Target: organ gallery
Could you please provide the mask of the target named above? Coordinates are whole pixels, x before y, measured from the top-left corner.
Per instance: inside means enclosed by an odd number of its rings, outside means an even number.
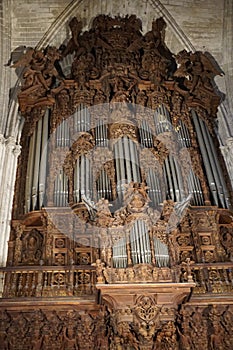
[[[75,17],[69,21],[70,37],[60,47],[28,48],[11,69],[23,69],[21,85],[18,95],[19,111],[25,119],[21,140],[21,153],[18,164],[12,222],[4,284],[3,300],[0,312],[0,339],[4,349],[109,349],[113,350],[196,349],[231,349],[233,341],[232,324],[232,284],[233,238],[232,191],[216,137],[216,112],[224,95],[215,87],[214,78],[224,74],[213,57],[201,51],[172,53],[165,43],[166,23],[162,17],[155,19],[151,25],[151,30],[143,35],[141,20],[134,15],[113,17],[99,14],[89,25],[88,29]]]

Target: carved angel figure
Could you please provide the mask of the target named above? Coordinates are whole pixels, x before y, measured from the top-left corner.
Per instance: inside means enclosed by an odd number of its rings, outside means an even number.
[[[178,67],[174,74],[175,77],[181,77],[185,78],[184,84],[190,91],[192,93],[197,89],[201,87],[210,91],[213,92],[213,80],[216,75],[223,75],[223,71],[219,68],[207,54],[200,51],[193,52],[187,52],[186,50],[182,50],[177,54],[176,58],[178,65]]]

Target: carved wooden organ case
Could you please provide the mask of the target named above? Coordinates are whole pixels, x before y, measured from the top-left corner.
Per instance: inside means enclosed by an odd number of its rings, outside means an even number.
[[[74,297],[80,304],[75,316],[65,306],[55,315],[62,331],[56,325],[56,342],[60,341],[59,349],[92,349],[82,343],[81,330],[76,331],[85,316],[87,324],[98,324],[88,339],[93,348],[128,349],[168,349],[194,349],[191,338],[204,331],[197,341],[195,349],[207,349],[219,341],[217,334],[232,334],[225,318],[232,316],[232,308],[227,306],[232,292],[233,224],[230,208],[231,190],[215,136],[215,124],[217,109],[222,97],[213,84],[214,77],[223,73],[207,53],[182,51],[177,54],[171,53],[165,43],[165,21],[160,17],[152,23],[152,29],[143,36],[140,21],[135,15],[112,18],[102,14],[94,19],[89,30],[83,31],[81,22],[74,18],[70,21],[71,38],[59,48],[29,49],[13,67],[24,67],[22,86],[18,96],[20,112],[25,119],[22,135],[22,149],[18,169],[4,293],[4,298],[30,298],[35,301],[39,297]],[[46,322],[52,324],[41,304],[36,317],[39,321],[37,349],[46,349]],[[12,326],[12,317],[9,310],[4,315],[9,331]],[[24,322],[35,316],[27,309]],[[70,323],[74,333],[70,334],[66,322]],[[190,299],[181,307],[181,302],[191,295]],[[86,310],[81,304],[81,300],[86,301]],[[103,318],[109,326],[104,329]],[[222,304],[216,309],[217,299]],[[216,318],[222,322],[217,326]],[[215,316],[208,318],[207,313]]]

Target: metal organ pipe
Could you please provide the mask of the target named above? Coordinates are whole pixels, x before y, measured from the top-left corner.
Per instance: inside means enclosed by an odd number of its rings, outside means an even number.
[[[194,181],[194,182],[196,186],[199,200],[199,205],[204,205],[204,201],[203,194],[200,181],[198,177],[194,174],[193,173]]]
[[[74,128],[76,132],[88,131],[90,128],[90,115],[88,109],[82,104],[80,104],[74,114]]]
[[[132,228],[130,232],[130,242],[131,248],[132,260],[134,264],[143,263],[151,263],[151,256],[150,243],[148,230],[147,226],[144,221],[140,220],[137,220]]]
[[[176,158],[172,157],[173,159],[174,164],[176,173],[178,177],[178,189],[180,200],[183,200],[185,196],[184,190],[183,181],[182,175],[180,167]]]
[[[55,179],[54,188],[54,204],[55,206],[59,206],[59,191],[60,193],[59,184],[59,175],[58,173]]]
[[[132,180],[135,182],[141,182],[138,179],[137,169],[136,164],[136,157],[135,152],[134,145],[133,141],[132,141],[128,139],[129,143],[130,152],[131,158],[132,174]]]
[[[63,207],[68,205],[68,179],[63,169],[61,170],[60,170],[56,177],[54,184],[54,205],[58,207]]]
[[[196,185],[194,182],[194,178],[192,170],[190,170],[190,172],[187,178],[188,188],[188,192],[192,194],[193,194],[193,199],[192,197],[191,203],[194,205],[198,205],[199,202],[198,199]]]
[[[74,178],[74,199],[76,203],[80,202],[81,198],[80,197],[80,188],[79,184],[80,186],[79,171],[79,163],[80,159],[78,158],[75,163]]]
[[[124,146],[124,153],[126,165],[127,181],[129,184],[132,180],[133,181],[132,165],[132,161],[131,157],[134,157],[134,153],[133,155],[131,155],[130,150],[130,142],[133,142],[128,138],[123,138]]]
[[[179,121],[178,138],[182,147],[187,147],[187,148],[191,147],[191,141],[190,137],[189,132],[185,124],[180,120]]]
[[[136,176],[133,177],[133,181],[136,182],[141,182],[141,176],[140,172],[138,155],[137,148],[136,144],[133,141],[129,139],[130,145],[130,149],[132,150],[133,156],[133,164],[132,162],[133,173],[134,175],[134,168],[135,170]]]
[[[80,202],[82,198],[80,197],[85,194],[88,198],[92,199],[92,188],[91,190],[92,183],[92,179],[90,165],[90,161],[85,155],[81,155],[77,160],[75,165],[74,180],[74,198],[76,202]]]
[[[33,174],[34,158],[35,154],[36,134],[36,130],[37,130],[36,128],[32,136],[31,137],[29,147],[29,154],[27,170],[26,181],[26,186],[25,190],[26,198],[26,206],[25,211],[28,212],[31,210],[31,202],[32,186]]]
[[[119,195],[120,191],[119,185],[121,176],[120,171],[120,162],[119,158],[118,143],[116,142],[114,146],[114,154],[115,162],[116,176],[117,192]]]
[[[80,187],[81,197],[83,193],[84,195],[85,193],[85,158],[82,154],[81,158],[80,167]]]
[[[137,182],[141,182],[141,177],[139,169],[138,162],[137,148],[135,144],[132,140],[127,137],[123,137],[115,143],[114,148],[114,152],[116,168],[117,192],[120,197],[124,191],[123,184],[128,183],[132,181]]]
[[[121,138],[118,142],[119,151],[120,163],[121,179],[121,183],[126,183],[126,177],[124,160],[123,145],[123,141]],[[123,188],[122,191],[123,193]]]
[[[70,143],[70,138],[69,125],[67,120],[63,120],[62,123],[60,123],[56,129],[56,147],[69,147]]]
[[[216,171],[217,171],[218,178],[220,183],[219,188],[218,186],[220,201],[222,198],[222,205],[224,208],[228,208],[229,206],[229,196],[228,191],[226,187],[225,181],[222,173],[220,165],[218,160],[218,156],[212,138],[206,125],[203,121],[201,121],[205,129],[210,145],[211,151],[211,155],[213,159]]]
[[[65,173],[64,172],[63,170],[63,187],[62,191],[63,189],[62,194],[62,206],[67,206],[68,204],[68,179]]]
[[[96,126],[95,131],[95,140],[96,146],[103,147],[108,147],[107,129],[107,126],[105,124],[101,123],[100,123]]]
[[[32,210],[35,210],[37,206],[38,192],[38,186],[39,172],[39,168],[41,152],[41,148],[42,128],[42,119],[40,119],[37,124],[36,137],[36,145],[34,163],[33,175],[32,192]]]
[[[191,169],[187,179],[188,183],[189,194],[190,193],[194,194],[193,195],[192,203],[195,205],[204,205],[203,193],[202,192],[201,188],[200,181],[197,177],[193,172],[192,169]]]
[[[167,109],[163,104],[156,109],[154,116],[154,121],[157,135],[158,134],[163,133],[163,132],[172,131],[173,128],[171,122],[170,115]]]
[[[67,119],[65,122],[65,147],[69,147],[70,145],[70,133],[68,121]]]
[[[43,119],[43,128],[42,137],[41,156],[40,164],[39,183],[39,205],[40,209],[43,206],[44,202],[44,198],[46,179],[47,159],[48,142],[49,118],[48,113],[46,113]]]
[[[85,186],[84,190],[87,197],[90,198],[91,188],[90,189],[91,184],[90,183],[90,166],[89,159],[86,157],[84,157],[85,161],[85,173],[82,174],[85,180]]]
[[[126,268],[127,266],[127,255],[126,244],[126,240],[123,236],[117,243],[113,245],[113,266],[116,268]]]
[[[207,154],[212,172],[215,182],[217,189],[217,194],[221,204],[224,208],[223,194],[222,193],[221,184],[217,167],[213,156],[211,147],[208,136],[207,131],[204,125],[204,122],[199,118],[198,118],[202,133],[203,138],[207,149]]]
[[[145,120],[143,120],[140,129],[139,127],[139,131],[141,143],[144,147],[150,148],[154,146],[153,145],[152,134],[148,124]]]
[[[155,236],[154,241],[154,246],[155,254],[156,266],[161,267],[165,267],[169,266],[169,257],[168,248],[166,244],[162,242],[157,238]]]
[[[171,200],[175,201],[175,194],[173,188],[173,182],[172,182],[170,166],[169,164],[168,157],[167,157],[164,162],[164,167],[163,165],[164,172],[165,182],[167,186],[167,191],[169,195],[170,199],[173,199]]]
[[[191,111],[194,123],[201,152],[206,172],[207,178],[212,196],[213,196],[214,204],[218,206],[219,204],[219,198],[220,200],[220,204],[225,208],[225,204],[222,199],[220,194],[219,193],[219,188],[222,188],[221,187],[221,182],[217,173],[216,166],[216,164],[213,158],[213,154],[211,148],[210,142],[208,138],[208,130],[204,128],[204,123],[198,116],[195,112],[194,110]],[[218,188],[216,188],[216,184],[217,186]]]
[[[151,169],[150,168],[148,174],[147,179],[147,183],[149,187],[148,191],[150,199],[151,199],[154,207],[158,206],[162,201],[161,190],[158,175]]]
[[[181,196],[180,197],[179,181],[177,175],[176,167],[175,167],[174,163],[174,159],[173,157],[169,155],[168,158],[170,166],[172,177],[173,183],[173,187],[174,197],[175,201],[179,201]]]

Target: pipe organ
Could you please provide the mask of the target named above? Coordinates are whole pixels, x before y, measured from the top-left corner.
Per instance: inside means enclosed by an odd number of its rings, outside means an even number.
[[[12,230],[9,242],[8,263],[5,272],[5,297],[19,299],[24,296],[24,306],[31,296],[36,303],[37,314],[32,317],[33,328],[30,334],[37,332],[36,345],[31,344],[24,349],[52,349],[51,337],[59,349],[77,348],[84,349],[189,349],[194,342],[192,338],[200,324],[201,343],[194,349],[208,349],[209,340],[218,333],[225,332],[225,339],[231,334],[226,332],[224,317],[229,310],[227,305],[222,313],[214,307],[232,304],[232,265],[233,221],[230,207],[231,193],[226,172],[214,140],[216,111],[221,100],[213,85],[214,76],[221,73],[205,53],[181,51],[177,54],[171,53],[164,41],[166,23],[162,17],[155,20],[150,31],[143,35],[140,19],[133,15],[122,18],[99,15],[92,21],[91,29],[83,32],[81,22],[74,18],[69,23],[72,36],[65,46],[33,50],[23,76],[34,73],[30,87],[28,80],[22,83],[22,89],[19,94],[19,107],[26,120],[22,134],[22,154],[19,162],[13,211]],[[46,304],[52,310],[49,297],[53,297],[57,310],[57,317],[46,314]],[[70,61],[70,71],[65,78],[58,75],[64,64]],[[194,327],[192,322],[200,304],[202,312]],[[62,321],[62,326],[51,333],[47,328]],[[82,342],[80,336],[82,328],[91,323]],[[75,299],[72,312],[67,312],[73,296]],[[36,69],[42,58],[46,68]],[[201,323],[206,314],[213,318]],[[21,325],[31,319],[29,313]],[[90,335],[92,342],[84,344]],[[7,324],[10,312],[4,317]],[[33,313],[29,306],[26,312]],[[221,332],[216,331],[223,324]]]

